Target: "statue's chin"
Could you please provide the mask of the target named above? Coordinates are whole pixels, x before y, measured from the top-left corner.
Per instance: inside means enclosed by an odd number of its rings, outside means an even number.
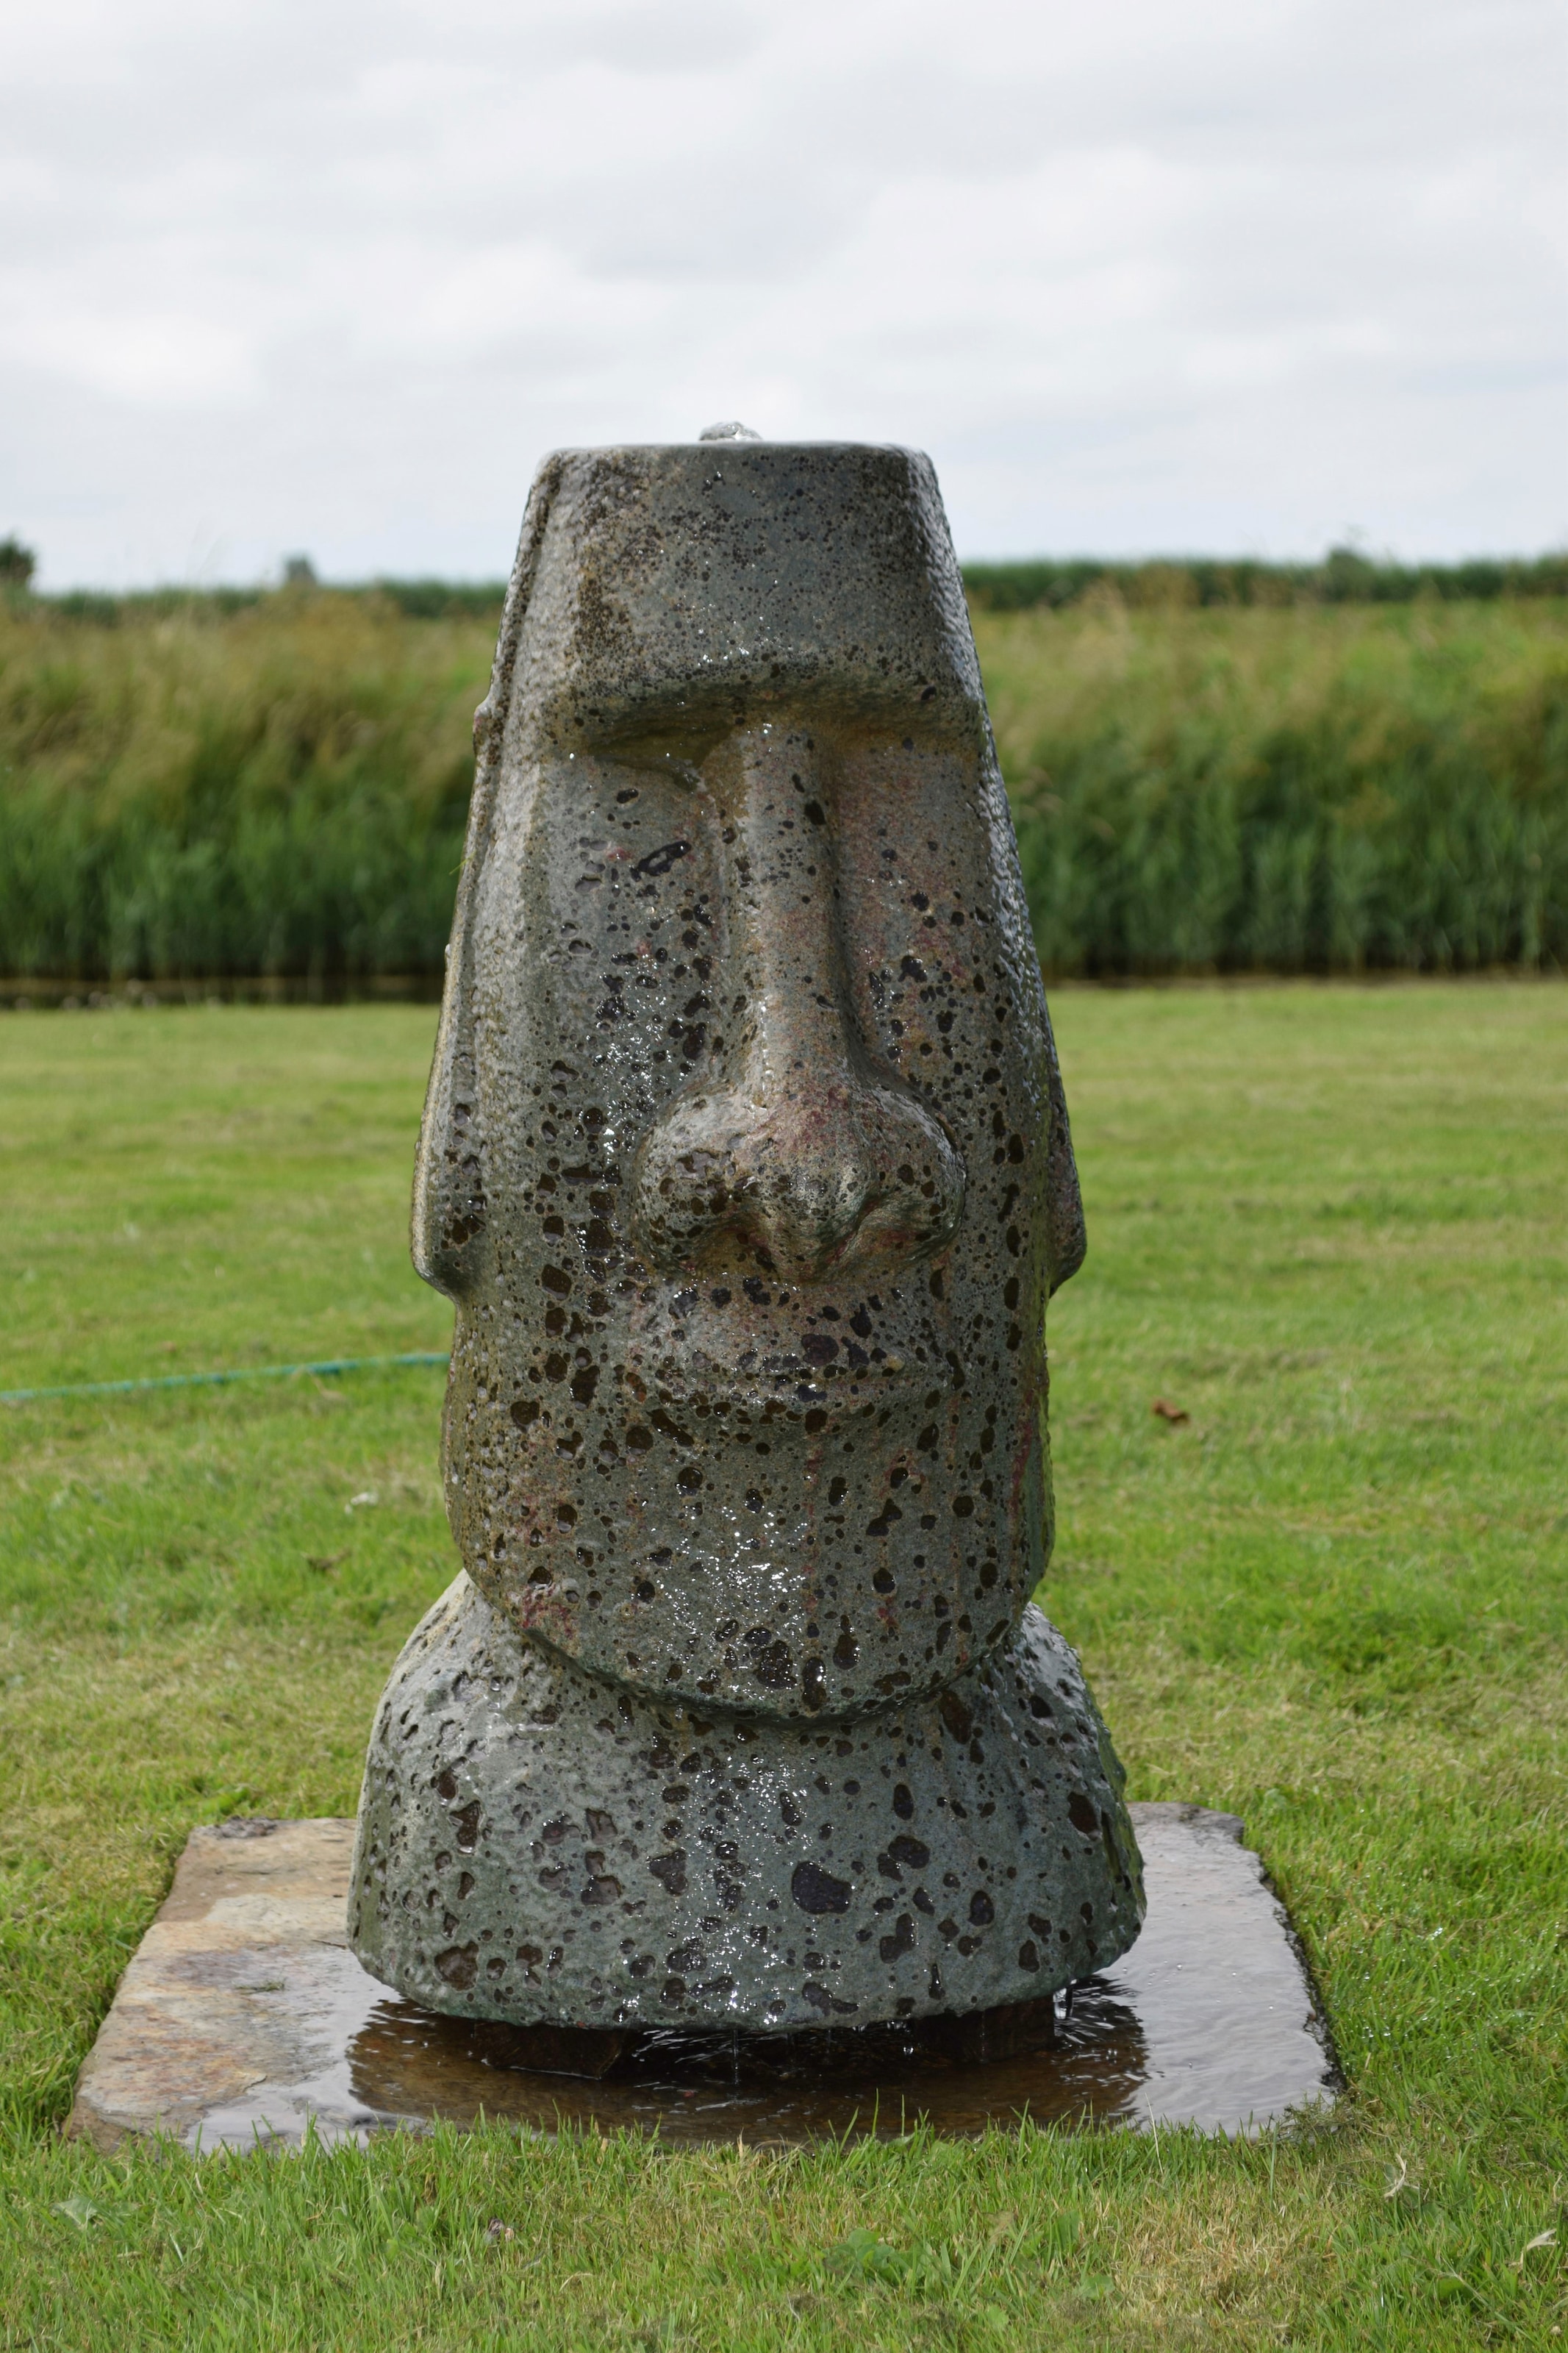
[[[747,1537],[744,1508],[732,1521],[690,1539],[643,1546],[639,1560],[560,1561],[553,1582],[541,1578],[539,1551],[525,1554],[531,1574],[507,1556],[471,1561],[472,1580],[516,1635],[602,1682],[666,1702],[775,1721],[858,1717],[941,1688],[1006,1641],[1042,1564],[1022,1525],[1001,1519],[989,1530],[997,1552],[977,1574],[954,1539],[913,1525],[849,1554],[803,1525]]]

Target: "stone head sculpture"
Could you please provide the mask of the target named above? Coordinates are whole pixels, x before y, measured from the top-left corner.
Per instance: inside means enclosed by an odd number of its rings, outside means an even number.
[[[1026,1603],[1050,1549],[1044,1305],[1085,1250],[1066,1110],[960,581],[929,460],[901,448],[725,439],[557,455],[534,485],[478,736],[479,768],[415,1189],[415,1262],[458,1309],[442,1456],[448,1509],[466,1574],[408,1646],[377,1723],[363,1811],[353,1933],[368,1966],[439,2007],[589,2024],[686,2016],[763,2028],[1022,2000],[1125,1947],[1140,1918],[1136,1860],[1110,1755],[1067,1649]],[[957,1874],[962,1926],[936,1844],[969,1817],[955,1769],[979,1819],[1028,1810],[1029,1748],[1078,1771],[1065,1846],[1033,1803],[1042,1859],[1095,1892],[1048,1915],[1035,1862],[1019,1908],[1018,1831],[999,1821]],[[858,1822],[872,1754],[887,1825]]]

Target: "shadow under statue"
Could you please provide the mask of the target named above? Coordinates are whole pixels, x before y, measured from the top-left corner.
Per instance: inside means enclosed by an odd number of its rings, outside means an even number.
[[[350,1900],[350,1942],[373,1976],[434,2010],[537,2028],[786,2034],[946,2019],[1050,2022],[1052,1991],[1109,1966],[1138,1936],[1144,1895],[1120,1767],[1072,1651],[1031,1600],[1052,1542],[1044,1307],[1084,1257],[1081,1208],[1057,1061],[959,575],[930,460],[894,447],[768,443],[727,427],[693,443],[560,453],[531,493],[477,738],[479,764],[415,1189],[415,1263],[458,1309],[442,1444],[445,1494],[464,1569],[405,1645],[376,1715],[361,1803]]]

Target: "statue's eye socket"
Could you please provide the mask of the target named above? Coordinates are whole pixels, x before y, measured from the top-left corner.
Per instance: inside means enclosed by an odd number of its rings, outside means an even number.
[[[704,761],[725,731],[721,726],[701,727],[685,723],[674,728],[651,728],[646,733],[616,736],[596,747],[596,755],[606,766],[621,772],[616,797],[618,802],[635,797],[641,783],[651,774],[689,786],[696,784]]]

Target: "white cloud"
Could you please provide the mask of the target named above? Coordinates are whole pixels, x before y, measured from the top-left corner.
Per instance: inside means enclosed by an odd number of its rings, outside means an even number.
[[[931,448],[967,553],[1240,547],[1313,554],[1350,523],[1407,554],[1541,546],[1568,535],[1563,434],[1561,17],[1550,0],[1117,0],[1090,10],[1064,0],[233,0],[220,11],[186,0],[0,0],[0,353],[4,353],[0,521],[39,544],[51,582],[258,572],[302,546],[329,572],[504,570],[532,468],[557,443],[684,435],[729,414],[773,433],[899,438]]]

